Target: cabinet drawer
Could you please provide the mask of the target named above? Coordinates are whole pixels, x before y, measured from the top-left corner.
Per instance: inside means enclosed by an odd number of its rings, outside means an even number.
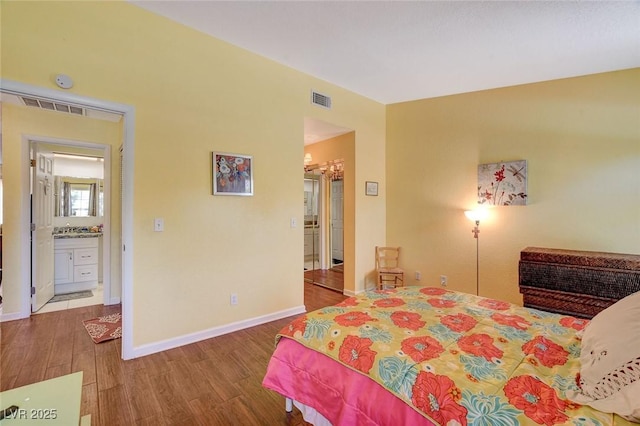
[[[84,248],[82,249],[74,249],[74,265],[79,265],[98,264],[98,248]]]
[[[92,265],[83,265],[74,267],[74,282],[96,281],[98,276],[98,267],[97,263]]]

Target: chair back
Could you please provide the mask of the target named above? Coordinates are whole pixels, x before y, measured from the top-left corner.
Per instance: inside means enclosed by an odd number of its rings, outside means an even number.
[[[381,247],[375,246],[375,259],[376,269],[387,268],[399,268],[399,263],[400,247]]]

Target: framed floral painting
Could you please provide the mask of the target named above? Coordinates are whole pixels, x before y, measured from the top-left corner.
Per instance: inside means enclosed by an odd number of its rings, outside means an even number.
[[[218,152],[212,152],[213,172],[213,195],[228,195],[253,196],[253,156]]]
[[[478,165],[478,204],[490,206],[491,205],[502,206],[527,205],[527,163],[525,159],[519,161],[503,162]]]

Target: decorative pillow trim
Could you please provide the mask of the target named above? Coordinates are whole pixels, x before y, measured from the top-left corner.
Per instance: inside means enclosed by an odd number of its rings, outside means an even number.
[[[580,378],[580,387],[583,394],[587,395],[596,400],[604,399],[619,391],[624,387],[640,379],[640,357],[628,362],[622,366],[612,371],[605,376],[594,386],[588,386],[584,384],[584,379]]]

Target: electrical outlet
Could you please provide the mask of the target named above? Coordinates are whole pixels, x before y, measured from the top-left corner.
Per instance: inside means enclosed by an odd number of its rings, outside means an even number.
[[[421,279],[421,272],[417,271],[415,273],[415,279],[418,281],[422,280]]]
[[[447,285],[448,279],[446,275],[441,275],[440,278],[440,284],[442,287],[446,287]]]
[[[236,293],[232,293],[230,296],[230,304],[233,305],[237,305],[238,303],[238,295]]]

